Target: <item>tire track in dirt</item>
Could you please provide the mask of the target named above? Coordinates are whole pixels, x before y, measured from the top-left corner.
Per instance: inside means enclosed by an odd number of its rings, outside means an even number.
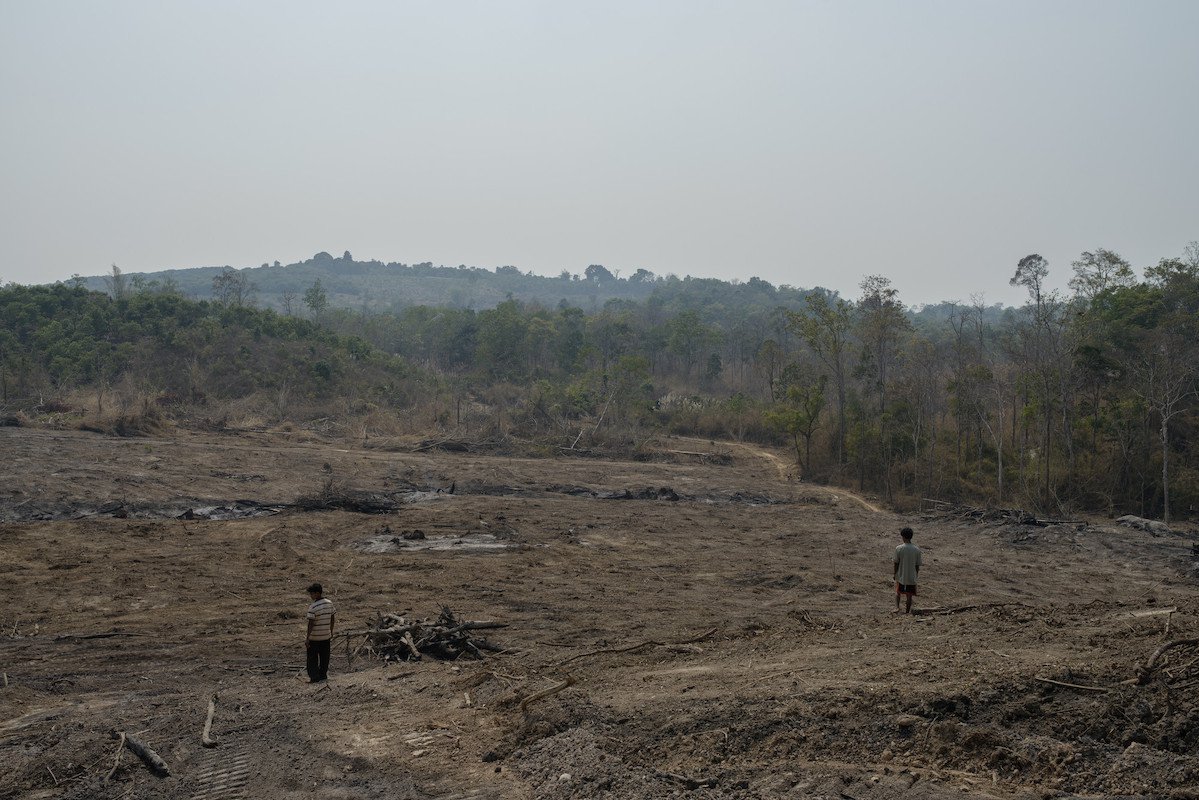
[[[437,744],[440,739],[453,737],[453,732],[443,729],[436,729],[425,731],[416,731],[402,737],[403,742],[408,746],[417,750],[422,750],[427,749]]]
[[[214,754],[203,766],[196,776],[201,786],[192,797],[192,800],[240,800],[248,797],[246,787],[248,781],[250,766],[248,757],[244,754],[230,758],[225,754]]]
[[[739,449],[754,457],[767,461],[773,466],[777,474],[778,479],[788,483],[792,482],[791,472],[792,468],[788,462],[768,450],[748,444],[737,442],[722,441],[720,444]],[[836,491],[822,487],[813,487],[827,493],[835,500],[840,500],[842,496],[853,500],[872,513],[884,513],[883,509],[877,507],[861,497],[845,490]],[[705,443],[710,441],[692,437],[676,437],[680,440]]]

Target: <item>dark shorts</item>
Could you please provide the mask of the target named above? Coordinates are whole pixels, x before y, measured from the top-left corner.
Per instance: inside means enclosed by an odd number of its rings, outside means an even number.
[[[896,582],[896,594],[906,594],[914,596],[917,594],[917,587],[915,584],[907,585]]]

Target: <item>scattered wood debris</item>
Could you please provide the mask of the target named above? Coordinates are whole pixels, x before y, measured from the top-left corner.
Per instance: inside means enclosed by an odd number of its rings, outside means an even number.
[[[484,652],[503,652],[504,648],[474,634],[477,631],[508,627],[506,623],[491,621],[474,621],[460,620],[448,607],[442,607],[439,616],[433,619],[417,620],[391,613],[378,615],[372,626],[365,631],[356,631],[343,634],[349,639],[363,636],[363,641],[354,652],[365,651],[387,661],[416,661],[427,655],[440,659],[453,660],[463,656],[478,659],[484,659]]]

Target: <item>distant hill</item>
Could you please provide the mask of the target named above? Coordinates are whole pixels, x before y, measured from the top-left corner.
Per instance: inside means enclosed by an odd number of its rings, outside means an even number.
[[[295,313],[303,310],[304,294],[319,280],[330,307],[392,312],[417,305],[481,310],[494,308],[510,297],[549,308],[567,306],[595,312],[611,301],[645,302],[656,295],[663,305],[679,307],[732,306],[797,307],[808,291],[786,286],[776,287],[755,277],[743,282],[656,275],[643,268],[624,278],[600,265],[590,265],[581,275],[564,272],[556,277],[538,276],[508,265],[494,268],[436,266],[431,263],[406,264],[397,262],[355,261],[348,251],[339,258],[323,251],[302,262],[282,266],[279,262],[250,268],[207,267],[124,274],[133,287],[169,287],[187,297],[199,300],[215,298],[214,279],[229,271],[244,281],[254,305]],[[79,279],[86,288],[104,290],[109,286],[105,275]]]

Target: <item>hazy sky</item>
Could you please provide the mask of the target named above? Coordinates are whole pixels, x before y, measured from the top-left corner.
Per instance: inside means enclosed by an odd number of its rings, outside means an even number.
[[[1107,246],[1142,268],[1199,238],[1199,2],[892,1],[888,2],[338,2],[73,2],[0,0],[0,281],[44,282],[104,272],[115,261],[124,271],[301,260],[320,250],[391,261],[513,266],[547,275],[601,263],[626,275],[636,270],[828,287],[854,298],[863,275],[885,274],[909,304],[984,295],[993,303],[1023,298],[1008,282],[1020,257],[1036,251],[1050,260],[1051,282],[1063,286],[1080,251]]]

